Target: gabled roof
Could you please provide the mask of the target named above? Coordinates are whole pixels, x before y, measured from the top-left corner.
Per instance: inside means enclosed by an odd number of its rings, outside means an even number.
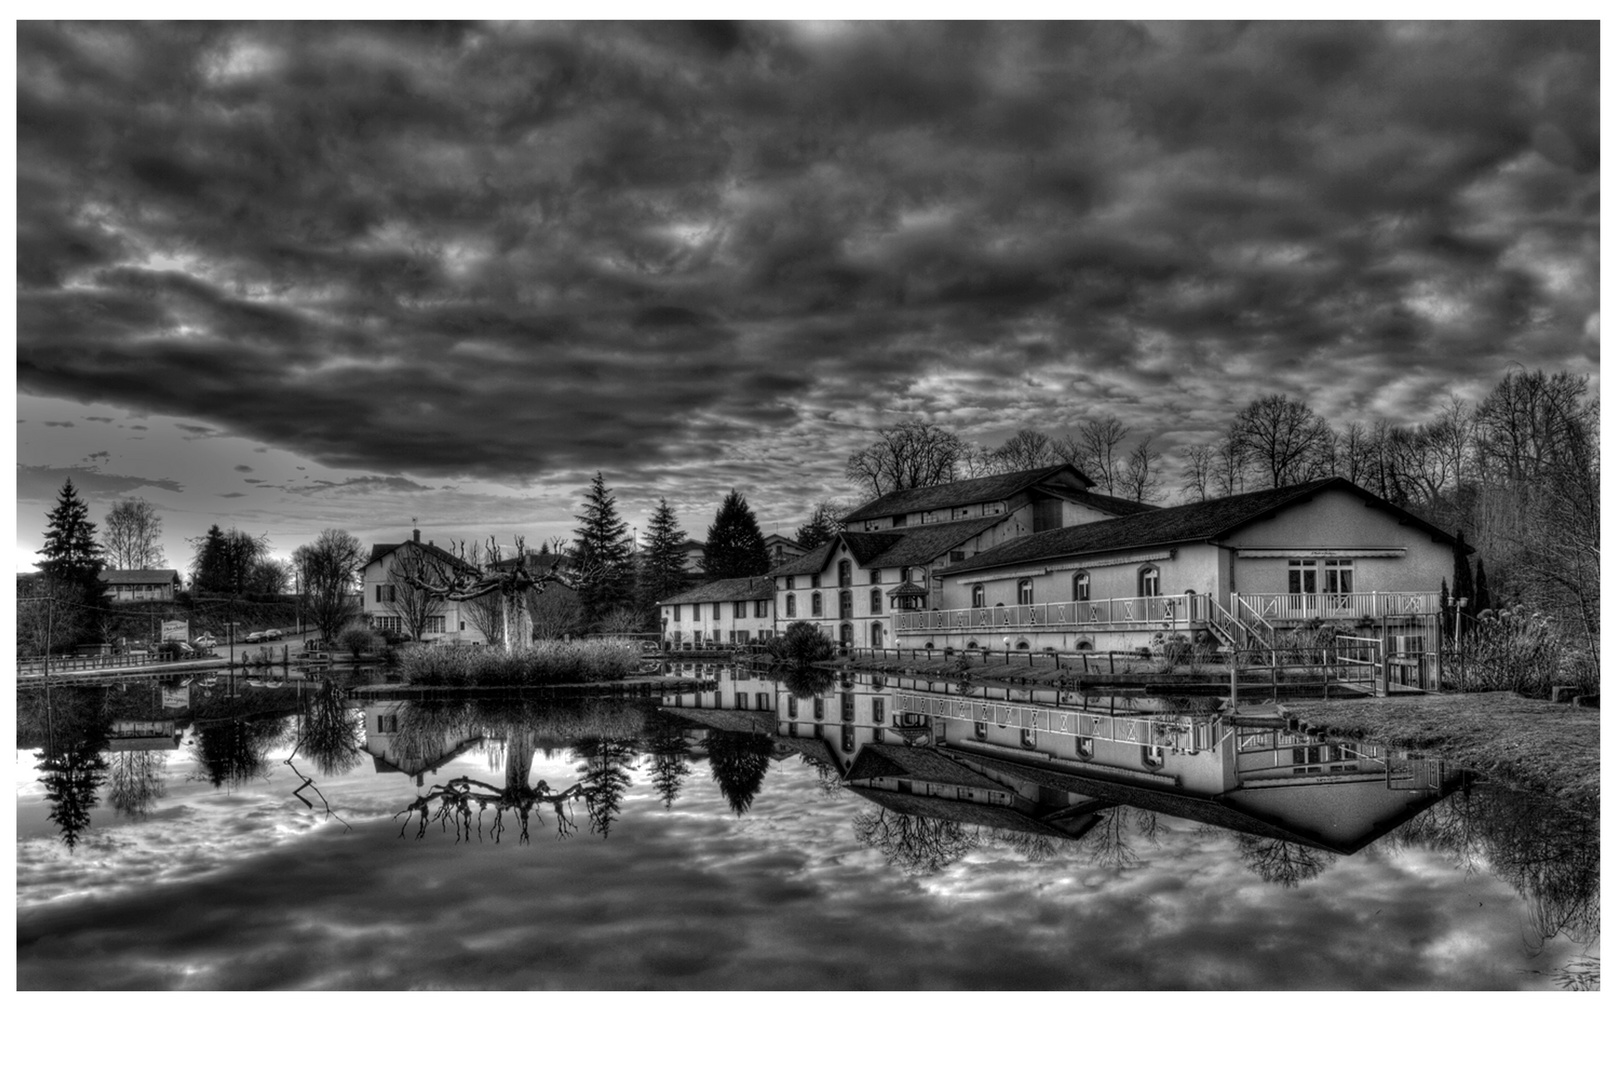
[[[925,565],[1007,519],[1007,514],[995,516],[971,518],[950,522],[868,532],[846,532],[818,547],[809,553],[773,569],[772,576],[782,576],[817,573],[824,569],[841,542],[863,569]]]
[[[179,572],[171,569],[143,569],[141,570],[103,570],[98,577],[100,581],[113,585],[169,584],[180,580]]]
[[[1239,529],[1328,490],[1343,490],[1423,531],[1442,543],[1454,543],[1452,535],[1342,478],[1330,477],[1285,487],[1220,498],[1061,529],[1051,530],[1015,539],[936,572],[942,575],[953,575],[1027,562],[1175,543],[1220,539]]]
[[[775,594],[773,579],[769,576],[722,579],[700,585],[659,601],[659,604],[730,602],[773,599]]]
[[[1115,516],[1122,516],[1160,509],[1158,505],[1140,502],[1093,491],[1078,492],[1068,489],[1050,488],[1046,485],[1034,485],[1034,491],[1089,506]]]
[[[893,492],[879,497],[852,511],[840,520],[848,522],[920,512],[948,507],[1003,500],[1037,484],[1061,488],[1065,494],[1077,494],[1095,484],[1069,464],[1051,466]]]
[[[408,540],[401,543],[382,543],[373,545],[370,556],[362,568],[376,562],[402,548],[413,547],[444,563],[453,570],[469,573],[478,573],[477,568],[446,550],[430,544],[423,544],[414,540]]]

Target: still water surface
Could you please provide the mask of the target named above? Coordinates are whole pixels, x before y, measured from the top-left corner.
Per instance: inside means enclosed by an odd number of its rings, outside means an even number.
[[[341,682],[120,683],[18,692],[18,988],[989,989],[1594,989],[1598,970],[1598,831],[1594,808],[1555,806],[1380,747],[1214,724],[1198,702],[1049,698],[872,679],[792,685],[711,668],[714,689],[656,700],[438,705],[349,699]]]

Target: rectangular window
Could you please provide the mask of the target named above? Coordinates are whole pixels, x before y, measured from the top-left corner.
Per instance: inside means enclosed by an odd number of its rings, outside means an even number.
[[[720,602],[714,602],[712,605],[712,615],[715,620],[719,620],[721,617],[721,608],[722,606]]]
[[[765,692],[756,692],[756,711],[766,711],[771,708],[770,695]]]
[[[747,617],[747,601],[739,601],[733,603],[733,614],[734,618],[741,619]]]
[[[906,522],[906,516],[904,513],[899,515],[894,515],[892,519],[892,526],[896,528],[903,527]]]
[[[397,713],[379,714],[378,721],[378,733],[397,733],[399,729],[399,718]]]
[[[1316,561],[1312,560],[1290,559],[1288,563],[1288,593],[1293,594],[1313,594],[1317,592]]]
[[[885,702],[880,698],[874,698],[872,714],[874,724],[880,727],[885,724]]]
[[[1334,594],[1347,594],[1353,592],[1353,559],[1325,559],[1323,565],[1323,592]]]
[[[813,715],[814,719],[819,720],[824,719],[824,700],[818,697],[813,700]]]
[[[950,560],[952,563],[964,561],[967,554],[965,550],[954,550],[950,552]]]
[[[877,585],[881,584],[881,569],[871,569],[869,576],[869,584],[873,585]]]
[[[739,710],[746,710],[748,707],[748,698],[746,692],[736,692],[734,696],[735,708]]]
[[[426,620],[424,632],[441,634],[445,632],[445,627],[446,623],[445,616],[429,616]]]
[[[790,719],[798,717],[798,699],[790,695],[787,698],[787,714]],[[791,728],[789,734],[797,734]]]
[[[681,620],[681,605],[677,604],[671,606],[672,614],[672,621],[678,624]]]

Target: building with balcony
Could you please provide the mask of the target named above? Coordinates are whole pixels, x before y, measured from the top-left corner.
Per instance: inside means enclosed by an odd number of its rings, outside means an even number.
[[[109,601],[113,603],[129,603],[147,601],[173,601],[181,586],[181,575],[173,569],[103,570],[99,579],[105,587]]]
[[[936,570],[940,601],[896,616],[896,643],[904,647],[1085,650],[1137,648],[1151,644],[1155,634],[1208,632],[1227,645],[1270,641],[1279,629],[1319,620],[1421,637],[1434,623],[1441,583],[1452,572],[1455,540],[1450,534],[1340,478],[1326,479],[1019,536]]]
[[[891,493],[869,502],[845,517],[841,535],[805,555],[775,568],[777,611],[781,624],[807,620],[832,639],[851,647],[882,648],[895,645],[895,621],[909,613],[940,608],[944,601],[943,574],[947,569],[1013,541],[1079,523],[1094,523],[1154,509],[1145,504],[1090,493],[1091,482],[1072,466],[1062,465]]]

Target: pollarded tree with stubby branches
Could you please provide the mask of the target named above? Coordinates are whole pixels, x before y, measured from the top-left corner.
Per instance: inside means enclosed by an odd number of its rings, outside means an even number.
[[[465,543],[455,560],[424,559],[420,575],[410,578],[411,585],[442,601],[458,603],[488,639],[508,653],[530,642],[533,630],[528,599],[532,591],[543,590],[548,583],[557,582],[579,590],[584,580],[584,570],[565,571],[560,563],[544,570],[532,570],[521,536],[515,539],[516,558],[504,560],[501,547],[491,538],[486,542],[482,565],[475,566],[465,558]]]

